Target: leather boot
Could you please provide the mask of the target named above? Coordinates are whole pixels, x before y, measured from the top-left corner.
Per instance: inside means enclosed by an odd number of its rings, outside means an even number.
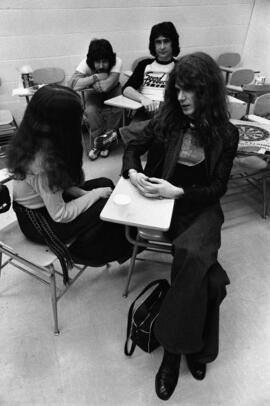
[[[155,385],[156,393],[159,398],[163,400],[167,400],[170,398],[174,391],[178,381],[180,366],[181,354],[174,354],[167,352],[165,349],[163,359],[155,379]]]

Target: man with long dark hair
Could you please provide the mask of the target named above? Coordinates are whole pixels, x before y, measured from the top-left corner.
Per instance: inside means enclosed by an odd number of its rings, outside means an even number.
[[[229,282],[228,276],[217,261],[218,253],[221,241],[221,228],[224,218],[219,199],[224,195],[238,144],[238,130],[229,122],[224,83],[218,66],[210,56],[200,52],[183,56],[176,64],[169,78],[165,93],[165,100],[156,117],[151,120],[145,129],[127,144],[123,159],[123,172],[144,196],[151,198],[175,198],[175,205],[168,235],[173,242],[173,262],[171,272],[171,286],[163,303],[155,325],[155,335],[164,349],[164,356],[155,381],[157,396],[166,401],[172,394],[178,382],[181,354],[185,354],[189,369],[195,379],[202,380],[205,376],[207,363],[212,361],[218,356],[219,319],[219,307],[226,294],[226,286]],[[140,158],[148,150],[147,162],[143,171]]]
[[[146,123],[146,120],[150,119],[157,110],[164,98],[164,92],[168,77],[175,64],[175,57],[180,53],[179,39],[179,35],[173,23],[171,22],[163,22],[153,26],[151,30],[149,41],[149,50],[153,58],[144,58],[138,63],[132,75],[123,87],[123,95],[142,104],[142,108],[136,111],[130,126],[124,127],[120,129],[121,136],[125,144],[129,140],[134,129],[142,129]]]
[[[136,67],[132,75],[123,88],[123,95],[134,100],[142,103],[145,118],[149,118],[149,113],[156,111],[159,105],[159,102],[163,100],[165,86],[168,79],[168,75],[174,66],[175,58],[180,52],[179,41],[179,36],[172,22],[163,22],[153,26],[151,30],[149,41],[149,48],[150,54],[155,58],[146,58],[140,61]]]
[[[109,41],[105,39],[95,39],[90,42],[87,56],[80,63],[77,67],[75,72],[71,78],[69,84],[74,90],[78,91],[88,89],[85,93],[85,113],[90,127],[92,148],[90,149],[88,157],[92,160],[96,160],[100,154],[104,158],[109,155],[110,150],[109,146],[111,141],[117,139],[117,134],[114,130],[118,128],[121,120],[121,110],[104,104],[105,100],[119,95],[121,91],[119,80],[120,74],[122,67],[122,62],[120,58],[116,56]],[[106,138],[106,143],[103,142]]]

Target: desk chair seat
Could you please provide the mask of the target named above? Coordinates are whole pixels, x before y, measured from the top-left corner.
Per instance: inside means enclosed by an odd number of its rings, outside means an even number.
[[[9,264],[37,279],[50,287],[54,324],[54,333],[59,335],[57,302],[68,290],[79,276],[83,273],[87,266],[74,266],[76,274],[65,287],[61,289],[57,287],[56,280],[56,275],[63,276],[62,273],[56,270],[54,265],[58,258],[50,250],[46,245],[37,244],[27,239],[21,231],[18,224],[17,219],[0,231],[0,275],[3,268]],[[3,254],[9,258],[3,262]]]
[[[165,233],[155,230],[142,228],[138,228],[136,239],[133,239],[130,234],[130,227],[126,225],[126,237],[133,246],[133,250],[131,259],[129,267],[127,280],[125,288],[123,292],[123,298],[128,296],[129,287],[131,279],[134,269],[136,259],[140,246],[150,251],[159,252],[170,254],[172,253],[172,242],[168,238]]]

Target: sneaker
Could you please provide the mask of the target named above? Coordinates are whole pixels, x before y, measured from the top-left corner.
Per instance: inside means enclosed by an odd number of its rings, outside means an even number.
[[[110,150],[108,149],[102,149],[100,152],[100,156],[103,158],[105,158],[109,156],[110,152]]]
[[[97,146],[100,148],[111,145],[113,142],[117,140],[118,136],[117,131],[113,130],[112,130],[100,136],[96,137],[95,142],[96,146]]]
[[[100,153],[100,149],[99,149],[95,147],[90,150],[88,155],[89,159],[93,161],[97,159]]]

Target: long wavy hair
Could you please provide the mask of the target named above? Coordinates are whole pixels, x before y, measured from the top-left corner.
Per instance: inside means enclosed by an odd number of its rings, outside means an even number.
[[[95,69],[94,64],[96,62],[102,60],[107,60],[109,63],[109,71],[115,65],[116,61],[116,53],[113,52],[113,50],[112,46],[108,40],[104,39],[94,39],[90,42],[86,60],[87,65],[93,70]]]
[[[7,165],[9,169],[14,175],[16,179],[23,180],[31,170],[31,166],[39,153],[41,157],[42,171],[46,173],[48,180],[49,187],[52,191],[63,190],[73,185],[78,185],[83,182],[82,159],[81,125],[83,110],[81,100],[77,93],[70,88],[58,85],[48,85],[39,89],[31,99],[27,107],[21,124],[9,147]]]
[[[179,39],[179,35],[173,23],[171,22],[163,22],[158,24],[157,24],[152,27],[149,40],[149,50],[151,55],[156,56],[155,40],[160,36],[163,36],[170,39],[172,43],[172,53],[175,58],[180,52]]]
[[[164,103],[158,114],[160,126],[163,134],[168,138],[174,129],[184,127],[188,125],[190,121],[188,117],[184,115],[178,100],[178,87],[184,90],[193,91],[195,94],[195,114],[193,118],[195,126],[200,129],[200,137],[203,144],[210,143],[215,136],[220,135],[226,131],[229,120],[229,114],[227,106],[225,83],[220,70],[217,64],[209,55],[202,52],[198,52],[182,56],[176,63],[174,68],[169,77],[165,91],[164,99]]]

